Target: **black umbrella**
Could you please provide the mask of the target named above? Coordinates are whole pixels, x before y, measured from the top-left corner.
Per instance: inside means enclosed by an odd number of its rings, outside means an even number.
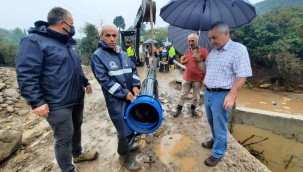
[[[211,25],[218,21],[222,21],[226,23],[230,28],[234,28],[250,22],[256,15],[255,8],[250,4],[242,0],[171,0],[168,4],[161,8],[160,15],[163,19],[165,21],[174,26],[180,27],[186,29],[208,31]]]
[[[196,33],[199,34],[197,31],[190,30],[188,29],[184,29],[170,25],[168,28],[168,38],[172,44],[173,46],[179,53],[184,54],[187,49],[189,48],[188,46],[187,39],[188,35],[192,33]],[[208,31],[202,31],[201,33],[200,31],[199,39],[198,44],[203,47],[210,51],[213,47],[208,37],[207,38]]]

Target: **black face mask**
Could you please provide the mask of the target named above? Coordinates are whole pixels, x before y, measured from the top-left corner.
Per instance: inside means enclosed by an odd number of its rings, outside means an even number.
[[[69,35],[71,37],[75,35],[75,27],[70,25],[66,22],[64,20],[65,25],[66,24],[70,27],[70,31],[69,31],[64,28],[63,28]]]

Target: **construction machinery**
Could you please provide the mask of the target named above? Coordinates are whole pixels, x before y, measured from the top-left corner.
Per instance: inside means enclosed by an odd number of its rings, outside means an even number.
[[[156,4],[154,1],[150,0],[142,0],[142,3],[137,12],[137,14],[134,23],[134,30],[122,31],[120,31],[120,45],[122,49],[122,50],[126,51],[128,47],[127,42],[126,44],[127,39],[131,41],[134,46],[135,50],[135,54],[137,63],[136,65],[139,66],[143,66],[144,64],[144,57],[140,57],[140,54],[139,49],[141,41],[140,38],[140,32],[141,26],[143,22],[151,22],[151,11],[150,11],[152,8],[153,22],[154,24],[155,22],[156,16],[155,18],[156,10]]]

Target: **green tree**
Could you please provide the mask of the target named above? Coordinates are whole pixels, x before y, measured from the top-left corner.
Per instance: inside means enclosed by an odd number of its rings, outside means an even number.
[[[164,42],[166,39],[168,35],[168,30],[167,32],[168,28],[166,27],[162,27],[158,28],[155,28],[153,32],[154,37],[154,41],[155,40],[159,43]],[[144,39],[145,40],[149,38],[150,38],[151,32],[151,30],[149,30],[145,33],[147,34],[142,35]]]
[[[146,28],[146,25],[143,23],[142,22],[140,29],[140,31],[141,35],[146,33],[146,29],[145,31]]]
[[[255,66],[264,67],[271,69],[275,71],[281,76],[289,74],[298,74],[302,72],[303,48],[303,29],[303,8],[286,8],[286,9],[274,11],[261,16],[256,17],[251,23],[240,28],[232,30],[231,35],[233,39],[240,40],[243,44],[247,46],[249,51],[252,63]]]
[[[83,29],[82,30],[82,31],[86,36],[79,40],[78,48],[82,57],[82,63],[86,65],[89,65],[91,61],[91,57],[93,53],[97,48],[98,43],[99,39],[98,32],[97,28],[93,25],[89,23],[87,23]]]
[[[121,29],[124,30],[126,25],[125,24],[124,18],[121,16],[116,16],[113,22],[113,24],[115,24],[117,28],[119,28],[120,31]]]
[[[3,38],[0,34],[0,65],[13,66],[15,66],[15,64],[17,53],[17,46],[13,45],[8,45],[4,44],[3,39]]]
[[[19,43],[22,37],[26,36],[27,34],[25,30],[17,27],[18,28],[16,28],[12,30],[0,29],[0,35],[4,36],[3,37],[3,43],[9,45],[17,45],[15,46],[19,45]]]

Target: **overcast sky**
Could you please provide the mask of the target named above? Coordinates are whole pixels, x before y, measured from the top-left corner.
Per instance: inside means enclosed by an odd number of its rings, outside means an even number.
[[[126,24],[126,29],[133,25],[138,9],[142,2],[142,0],[0,0],[0,28],[11,29],[18,27],[23,29],[27,29],[32,26],[34,22],[38,20],[42,20],[46,21],[47,14],[52,7],[58,6],[62,7],[66,9],[72,13],[74,19],[77,35],[76,33],[76,37],[82,37],[81,33],[79,33],[79,29],[85,25],[85,23],[91,23],[99,27],[102,19],[103,24],[108,24],[113,23],[114,18],[121,15],[124,19]],[[170,1],[168,0],[155,0],[157,8],[156,17],[156,22],[155,27],[163,27],[169,25],[165,23],[159,15],[160,8]],[[264,0],[248,0],[253,4]],[[147,24],[148,29],[150,24]]]

